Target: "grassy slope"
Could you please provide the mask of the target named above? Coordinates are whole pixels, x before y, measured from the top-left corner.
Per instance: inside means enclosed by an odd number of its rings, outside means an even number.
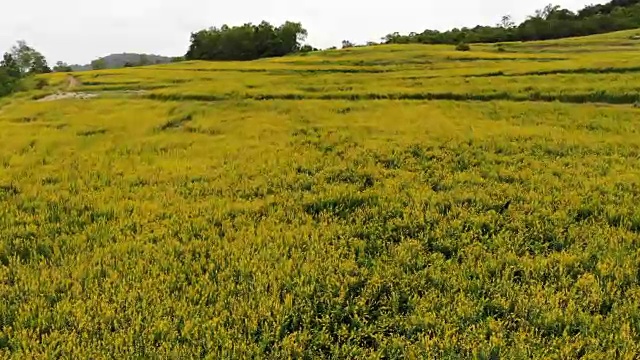
[[[542,43],[507,44],[508,53],[498,53],[493,46],[474,46],[471,53],[458,53],[445,46],[384,46],[244,63],[193,63],[77,74],[85,85],[78,90],[101,92],[100,99],[33,102],[29,92],[0,105],[0,354],[17,358],[40,355],[78,357],[265,357],[510,358],[547,357],[636,358],[640,353],[640,226],[639,111],[629,105],[613,106],[599,103],[634,103],[637,96],[638,44],[626,40],[634,31],[603,36]],[[64,87],[65,74],[50,75],[51,87]],[[449,101],[419,101],[435,94]],[[148,89],[142,95],[113,90]],[[368,100],[393,95],[407,100]],[[496,93],[509,101],[488,101]]]
[[[164,100],[287,99],[419,99],[547,101],[578,103],[597,102],[619,104],[632,104],[638,101],[638,75],[640,71],[640,61],[637,56],[640,41],[628,39],[636,30],[618,33],[548,42],[505,44],[506,52],[498,52],[497,47],[490,45],[477,45],[468,53],[454,52],[450,46],[384,46],[317,53],[308,55],[241,63],[227,62],[210,63],[194,62],[137,69],[82,73],[77,76],[86,84],[79,90],[94,91],[114,91],[130,89],[149,90],[147,96]],[[52,80],[62,81],[66,75],[60,74]]]

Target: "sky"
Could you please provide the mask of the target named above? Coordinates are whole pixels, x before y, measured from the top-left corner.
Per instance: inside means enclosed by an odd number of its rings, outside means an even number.
[[[0,22],[0,52],[7,51],[18,40],[23,40],[46,56],[51,65],[60,60],[72,64],[85,64],[94,59],[113,53],[133,52],[173,56],[184,55],[188,47],[190,33],[212,26],[237,25],[249,22],[256,23],[266,20],[277,26],[287,20],[301,22],[310,34],[306,42],[318,48],[339,46],[343,39],[358,43],[380,40],[384,35],[395,32],[406,33],[428,29],[446,30],[456,27],[496,24],[503,15],[511,14],[516,22],[520,22],[537,9],[543,8],[551,0],[530,0],[526,1],[504,0],[395,0],[391,1],[371,0],[325,0],[321,1],[281,0],[239,0],[225,1],[203,0],[116,0],[89,1],[85,0],[29,0],[25,3],[12,1],[2,5],[3,16]],[[573,11],[597,1],[571,0],[558,0],[553,3]]]

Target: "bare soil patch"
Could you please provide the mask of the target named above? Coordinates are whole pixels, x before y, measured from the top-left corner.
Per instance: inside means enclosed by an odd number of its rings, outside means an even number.
[[[37,100],[38,102],[42,102],[55,101],[69,99],[82,99],[82,100],[95,98],[99,96],[97,94],[77,92],[62,92],[60,93],[52,94]]]

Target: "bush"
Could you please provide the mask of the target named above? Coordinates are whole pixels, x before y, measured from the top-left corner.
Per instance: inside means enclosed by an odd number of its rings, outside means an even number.
[[[41,90],[50,85],[47,79],[45,79],[41,78],[36,80],[35,87],[37,90]]]
[[[313,47],[309,45],[305,45],[301,47],[299,51],[301,53],[308,53],[318,51],[318,49]]]
[[[470,51],[471,49],[469,45],[466,43],[462,42],[458,44],[455,49],[457,51]]]

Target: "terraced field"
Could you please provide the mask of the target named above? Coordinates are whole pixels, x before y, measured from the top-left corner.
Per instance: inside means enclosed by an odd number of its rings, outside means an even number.
[[[0,357],[125,358],[481,358],[637,358],[640,354],[640,113],[640,41],[629,40],[634,31],[547,42],[473,46],[471,52],[455,52],[448,46],[378,46],[250,62],[198,62],[73,74],[82,85],[70,88],[67,74],[46,75],[47,87],[0,100]],[[90,93],[96,98],[37,101],[59,91]]]

